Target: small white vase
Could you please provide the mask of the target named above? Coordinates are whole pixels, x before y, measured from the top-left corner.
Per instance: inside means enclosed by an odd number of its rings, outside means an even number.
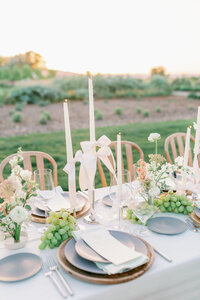
[[[13,238],[11,237],[8,238],[4,240],[4,244],[7,249],[12,250],[16,250],[24,247],[25,246],[28,239],[28,237],[27,233],[22,231],[20,235],[20,240],[19,242],[15,242]]]

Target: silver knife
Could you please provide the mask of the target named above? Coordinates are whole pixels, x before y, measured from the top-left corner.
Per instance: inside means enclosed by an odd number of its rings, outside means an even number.
[[[173,260],[165,254],[159,250],[154,247],[153,246],[154,251],[162,257],[169,262],[172,262]]]

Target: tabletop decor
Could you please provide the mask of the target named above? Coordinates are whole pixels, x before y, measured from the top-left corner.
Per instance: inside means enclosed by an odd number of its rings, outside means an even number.
[[[70,214],[70,212],[65,209],[61,209],[60,212],[55,212],[51,211],[50,213],[50,217],[47,218],[47,223],[51,224],[45,232],[41,237],[41,239],[42,243],[38,246],[40,250],[44,250],[47,246],[51,249],[52,249],[59,246],[62,242],[66,240],[72,236],[72,231],[75,230],[76,219]]]
[[[10,248],[18,248],[23,247],[25,242],[27,238],[26,234],[21,232],[23,222],[28,221],[29,217],[28,212],[31,208],[29,204],[30,197],[36,196],[35,192],[36,188],[35,182],[31,180],[32,173],[27,170],[23,170],[20,166],[19,163],[23,161],[22,152],[20,148],[17,154],[10,162],[11,168],[11,175],[5,180],[0,184],[0,230],[4,232],[5,238],[5,245]]]
[[[168,193],[161,194],[159,198],[155,198],[154,203],[154,205],[158,207],[161,212],[168,212],[181,213],[185,215],[187,215],[193,212],[194,209],[193,206],[192,202],[184,195],[179,195],[175,193],[172,191],[168,191]]]
[[[195,145],[193,150],[194,152],[193,166],[195,177],[196,184],[198,184],[200,179],[200,172],[199,167],[198,158],[200,147],[199,142],[200,144],[200,107],[198,107],[197,122],[196,126],[195,127],[196,131],[195,138]]]
[[[60,265],[64,271],[70,274],[74,277],[78,279],[92,283],[101,284],[117,284],[133,280],[137,278],[146,272],[151,266],[153,262],[154,258],[154,251],[152,247],[147,242],[142,239],[138,237],[133,236],[134,240],[134,244],[136,245],[136,250],[138,250],[137,245],[138,245],[143,248],[145,252],[149,259],[149,260],[146,264],[120,274],[115,274],[111,275],[103,274],[92,273],[82,270],[75,266],[71,264],[65,255],[65,248],[67,244],[71,241],[71,239],[67,239],[69,240],[63,242],[59,247],[57,253],[57,258]]]
[[[70,209],[72,212],[74,211],[77,204],[76,189],[76,178],[75,167],[76,159],[73,158],[73,152],[71,134],[70,123],[69,119],[68,104],[67,99],[66,99],[63,104],[64,115],[65,133],[66,144],[67,164],[63,169],[68,175],[68,185],[70,197]]]

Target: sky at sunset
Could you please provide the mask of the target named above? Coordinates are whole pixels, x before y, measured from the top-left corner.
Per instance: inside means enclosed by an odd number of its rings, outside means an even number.
[[[195,73],[200,74],[200,0],[33,0],[0,0],[0,56],[10,56],[32,50],[42,55],[46,61],[49,68],[80,73],[84,73],[88,70],[94,73],[148,73],[152,67],[163,65],[169,73]]]

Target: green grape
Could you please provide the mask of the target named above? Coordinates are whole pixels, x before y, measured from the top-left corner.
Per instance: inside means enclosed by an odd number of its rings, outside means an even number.
[[[177,197],[175,195],[171,197],[171,201],[176,202],[177,201]]]
[[[169,194],[168,194],[165,199],[165,201],[170,201],[171,197]]]
[[[67,221],[62,219],[60,221],[59,219],[59,224],[61,227],[65,227],[67,223]]]
[[[166,208],[162,205],[160,207],[161,212],[166,212]]]
[[[49,228],[50,232],[56,231],[56,226],[54,225],[50,225]]]
[[[70,230],[74,230],[75,228],[74,224],[73,223],[69,223],[69,226]]]
[[[72,216],[70,214],[68,218],[69,222],[76,223],[76,219]]]
[[[56,216],[56,212],[52,211],[49,212],[51,213],[49,213],[51,217],[55,217]]]
[[[47,236],[47,237],[49,240],[52,239],[53,235],[52,233],[48,233]]]
[[[43,234],[40,239],[43,243],[45,240],[45,236]]]
[[[51,240],[51,242],[54,246],[55,245],[57,244],[57,240],[54,236]]]
[[[56,246],[54,244],[50,243],[49,246],[50,249],[52,249]]]
[[[177,206],[174,210],[174,211],[177,215],[179,213],[178,208]]]
[[[167,208],[171,205],[170,204],[169,202],[164,202],[164,204],[163,204],[165,208]]]
[[[61,236],[62,235],[66,233],[66,229],[65,231],[62,227],[61,230],[60,228],[58,232]]]
[[[179,201],[177,201],[176,204],[177,207],[180,207],[181,206],[181,202]]]
[[[53,224],[56,225],[58,224],[59,220],[57,217],[54,217],[52,221]]]
[[[46,220],[47,223],[52,223],[52,217],[48,217]]]
[[[56,231],[59,231],[60,227],[59,225],[56,225]]]
[[[69,213],[66,212],[62,213],[62,217],[63,219],[67,219],[68,218],[68,214]]]
[[[61,236],[57,231],[55,234],[55,238],[58,240],[61,240]]]
[[[48,239],[45,240],[46,245],[49,245],[50,244],[50,240]]]
[[[189,206],[186,206],[187,211],[188,213],[192,213],[193,211],[193,207],[188,205]]]
[[[135,224],[136,223],[136,219],[134,218],[132,218],[131,221],[132,224]]]
[[[69,237],[67,233],[66,233],[62,235],[62,239],[63,241],[68,239]]]
[[[141,225],[144,224],[139,220],[136,222]]]
[[[72,235],[72,231],[70,229],[68,232],[68,236],[71,237]]]
[[[172,212],[172,207],[170,205],[167,209],[168,212]]]
[[[168,193],[169,195],[173,195],[173,190],[169,190]]]
[[[158,205],[162,205],[163,201],[162,203],[162,200],[158,199],[157,203],[158,201]]]
[[[187,206],[188,202],[185,200],[183,200],[181,201],[182,205]]]
[[[175,208],[176,206],[175,202],[172,202],[170,203],[172,208]]]
[[[46,243],[44,242],[40,244],[39,247],[40,250],[44,250],[46,247]]]
[[[185,215],[189,214],[188,213],[186,206],[184,209],[184,213],[183,211],[184,215]]]
[[[178,209],[179,213],[183,213],[184,211],[184,206],[182,204]]]
[[[62,219],[62,212],[57,212],[56,217],[60,219],[61,217]]]

